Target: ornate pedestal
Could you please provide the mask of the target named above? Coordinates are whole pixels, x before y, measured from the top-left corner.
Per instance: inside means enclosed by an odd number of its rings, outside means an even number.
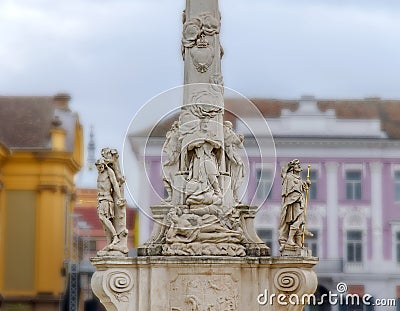
[[[175,255],[185,255],[200,256],[204,255],[239,256],[265,257],[270,255],[270,251],[263,241],[259,238],[254,229],[254,218],[256,214],[257,207],[253,206],[241,205],[236,206],[238,225],[239,223],[241,229],[240,233],[241,239],[241,243],[219,242],[215,241],[207,242],[194,240],[186,243],[166,243],[166,239],[167,231],[170,226],[167,220],[167,213],[173,207],[169,205],[158,205],[156,206],[151,206],[152,214],[155,220],[153,227],[153,231],[149,240],[143,245],[138,247],[138,256],[155,256],[164,255],[168,256]],[[210,235],[215,237],[217,233],[210,233]],[[185,228],[189,233],[192,228]]]
[[[111,311],[184,311],[269,310],[303,310],[302,298],[306,294],[313,294],[317,286],[317,278],[315,273],[312,269],[317,262],[318,258],[286,257],[226,257],[156,256],[146,257],[128,258],[97,257],[90,260],[97,270],[92,277],[92,288],[94,292],[107,309]],[[294,304],[290,303],[297,301],[301,302]]]

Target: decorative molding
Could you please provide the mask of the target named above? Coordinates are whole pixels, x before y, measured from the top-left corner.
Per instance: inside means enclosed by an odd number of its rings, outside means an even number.
[[[346,172],[349,171],[361,171],[362,175],[362,178],[365,178],[366,172],[366,164],[364,163],[343,163],[342,166],[342,178],[345,178],[346,176]]]
[[[291,268],[283,268],[276,273],[274,277],[274,285],[279,291],[286,292],[294,292],[298,290],[300,286],[300,284],[304,283],[303,277],[300,272],[299,270]]]
[[[369,164],[371,172],[372,173],[380,173],[382,172],[383,164],[382,162],[370,162]]]
[[[53,184],[43,184],[39,185],[37,189],[39,192],[44,191],[50,191],[55,193],[60,188],[57,185]]]
[[[400,164],[394,163],[392,163],[390,167],[391,171],[391,176],[394,180],[395,174],[395,172],[400,172]]]
[[[133,300],[134,294],[134,288],[135,282],[133,276],[134,271],[121,268],[107,268],[104,270],[98,270],[92,275],[91,286],[94,293],[99,299],[101,303],[105,306],[107,310],[114,310],[112,311],[121,310],[126,311],[131,310],[135,301]]]
[[[263,260],[257,257],[248,257],[244,258],[236,257],[177,257],[173,256],[151,257],[120,258],[102,257],[90,258],[96,270],[92,278],[92,290],[108,311],[154,311],[158,310],[179,311],[192,310],[205,311],[228,310],[257,310],[302,311],[303,305],[264,304],[260,303],[263,293],[268,292],[283,296],[286,301],[291,294],[301,295],[314,293],[317,286],[317,276],[312,269],[318,262],[318,258],[294,258],[274,257]]]
[[[106,282],[109,290],[115,297],[119,302],[129,302],[129,293],[132,289],[134,285],[134,282],[130,274],[126,271],[120,270],[122,271],[112,271],[104,276],[108,279]]]
[[[369,205],[341,205],[339,208],[339,214],[342,215],[344,221],[347,216],[349,215],[356,214],[361,215],[365,218],[367,218],[371,217],[371,206]]]
[[[281,268],[275,271],[273,279],[273,287],[272,292],[278,297],[280,294],[280,303],[273,306],[270,310],[287,311],[285,310],[299,311],[303,310],[304,304],[308,301],[302,301],[302,297],[307,297],[304,295],[309,295],[315,292],[318,284],[317,278],[315,272],[311,270],[307,270],[293,267]],[[291,303],[290,297],[296,297],[299,299],[295,304]]]
[[[63,185],[59,187],[61,193],[62,192],[63,194],[67,194],[69,193],[69,189],[68,186],[64,185]]]
[[[208,69],[213,62],[214,58],[214,49],[207,40],[203,37],[202,38],[198,40],[196,45],[192,49],[191,47],[190,53],[193,63],[194,66],[198,72],[203,73],[207,72]]]
[[[204,274],[183,275],[181,274],[174,280],[170,282],[169,299],[169,310],[238,310],[238,306],[240,297],[238,281],[233,279],[233,277],[229,274],[214,274],[211,270],[210,273]]]
[[[327,172],[332,171],[338,172],[337,171],[338,167],[339,169],[339,163],[337,162],[328,161],[330,162],[325,162],[325,166],[327,170]]]
[[[190,54],[194,66],[198,72],[203,73],[207,72],[214,60],[215,54],[213,43],[209,39],[220,33],[220,15],[216,19],[211,12],[205,12],[189,19],[188,20],[185,13],[183,20],[184,22],[182,36],[182,56],[185,60],[185,53],[186,49],[190,49]],[[223,50],[221,48],[220,57],[221,58],[223,54]]]

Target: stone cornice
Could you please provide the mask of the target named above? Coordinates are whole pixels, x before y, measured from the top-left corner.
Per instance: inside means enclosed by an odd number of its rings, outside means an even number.
[[[39,185],[37,189],[39,190],[37,191],[46,191],[57,192],[58,188],[57,185],[53,184],[43,184]]]

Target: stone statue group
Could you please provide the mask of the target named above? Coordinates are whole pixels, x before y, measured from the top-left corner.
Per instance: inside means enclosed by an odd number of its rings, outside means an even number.
[[[206,118],[199,122],[197,131],[193,133],[193,129],[181,129],[185,126],[179,126],[179,122],[175,121],[166,135],[166,140],[163,146],[163,151],[166,155],[166,160],[163,164],[163,183],[168,196],[164,201],[168,203],[178,203],[173,201],[173,190],[176,190],[174,179],[178,172],[186,174],[185,178],[188,182],[184,191],[185,196],[184,201],[180,204],[195,205],[221,205],[224,194],[220,179],[221,171],[230,177],[230,185],[229,190],[232,190],[233,203],[239,204],[238,191],[244,179],[244,164],[236,148],[243,148],[244,137],[233,132],[233,127],[231,121],[223,121],[224,148],[221,148],[221,143],[217,138],[211,136],[208,130],[208,119]],[[182,143],[186,137],[190,136],[190,141],[182,149]],[[222,155],[221,149],[224,150]]]
[[[187,112],[183,111],[179,121],[175,121],[166,135],[166,140],[163,146],[164,159],[163,164],[163,183],[168,196],[163,201],[165,205],[170,206],[163,221],[164,225],[162,236],[157,242],[164,244],[163,249],[163,254],[170,255],[230,254],[237,255],[245,255],[244,248],[241,244],[245,239],[244,229],[240,222],[240,216],[235,207],[241,204],[237,193],[244,179],[244,164],[238,152],[238,148],[243,148],[244,136],[233,133],[233,125],[229,120],[221,123],[215,121],[220,110],[217,106],[191,105]],[[156,242],[153,238],[152,243]]]
[[[249,243],[248,232],[249,228],[241,223],[240,216],[233,207],[224,216],[223,212],[227,212],[223,205],[224,196],[219,181],[220,170],[218,161],[212,144],[206,140],[196,144],[190,159],[185,159],[189,172],[185,172],[188,188],[193,187],[197,189],[190,192],[184,205],[172,205],[174,186],[174,177],[178,174],[180,165],[181,151],[178,122],[174,122],[168,134],[163,150],[167,154],[167,159],[164,163],[164,173],[163,180],[168,196],[165,200],[165,204],[172,204],[165,216],[164,230],[160,242],[165,244],[163,250],[164,254],[176,255],[214,253],[222,254],[216,244],[223,243],[223,253],[229,253],[234,255],[245,254],[244,248],[233,244]],[[98,192],[98,215],[106,234],[108,245],[98,252],[98,256],[111,255],[124,255],[128,254],[126,220],[126,203],[123,186],[126,181],[120,170],[118,159],[118,152],[114,149],[104,148],[101,153],[102,157],[95,162],[98,172],[97,184]],[[306,210],[308,190],[311,185],[309,174],[305,182],[300,175],[302,168],[299,160],[295,159],[286,164],[281,170],[282,184],[282,202],[281,217],[279,225],[279,239],[280,251],[282,255],[299,255],[304,247],[304,238],[313,236],[306,228]],[[236,148],[243,148],[243,136],[234,134],[231,123],[227,121],[224,124],[225,149],[225,166],[231,179],[232,202],[236,205],[240,204],[237,193],[244,176],[244,165]]]

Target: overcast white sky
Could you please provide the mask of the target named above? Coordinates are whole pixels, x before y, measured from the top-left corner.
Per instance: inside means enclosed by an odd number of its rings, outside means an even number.
[[[61,91],[72,94],[72,109],[78,112],[87,131],[92,123],[96,133],[96,143],[99,148],[108,145],[121,150],[125,132],[133,115],[147,100],[166,89],[180,85],[183,79],[183,63],[180,55],[181,13],[185,5],[185,0],[0,0],[0,95],[52,95]],[[221,40],[225,50],[223,69],[225,85],[249,97],[297,98],[304,94],[312,94],[320,98],[362,98],[368,96],[380,96],[386,98],[400,98],[400,0],[220,0],[222,19]]]

